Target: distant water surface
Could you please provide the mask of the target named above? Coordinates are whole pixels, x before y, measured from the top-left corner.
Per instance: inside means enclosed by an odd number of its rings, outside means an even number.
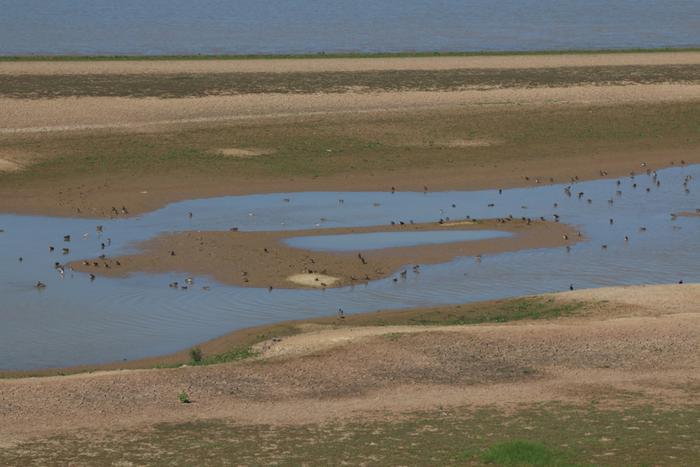
[[[344,52],[543,50],[566,49],[679,47],[700,46],[700,1],[696,0],[461,0],[365,0],[343,1],[311,0],[30,0],[0,0],[0,55],[61,54],[266,54]]]

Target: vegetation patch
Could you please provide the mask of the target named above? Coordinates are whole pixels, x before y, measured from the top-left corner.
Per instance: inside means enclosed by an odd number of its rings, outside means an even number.
[[[174,180],[204,177],[213,181],[225,179],[228,184],[250,179],[279,181],[299,177],[306,179],[339,175],[356,176],[391,172],[405,166],[417,171],[434,169],[465,172],[478,167],[559,163],[590,157],[590,153],[616,153],[655,150],[673,150],[682,147],[695,147],[700,141],[697,130],[700,125],[700,106],[690,103],[669,103],[534,109],[462,109],[439,111],[417,111],[404,114],[360,115],[352,118],[334,116],[290,122],[274,121],[254,124],[233,123],[186,129],[171,133],[123,133],[106,131],[92,131],[89,138],[82,134],[60,133],[31,138],[25,135],[5,136],[3,145],[6,151],[26,151],[30,143],[33,161],[21,171],[0,172],[0,186],[9,193],[41,186],[84,184],[87,178],[102,177],[131,179],[138,172],[147,185],[149,178]],[[229,147],[257,147],[274,149],[274,153],[260,157],[223,157],[217,151]],[[502,141],[492,146],[441,146],[432,142],[460,140]]]
[[[499,443],[491,447],[481,455],[481,460],[487,464],[495,464],[499,466],[560,466],[565,465],[564,460],[564,456],[559,452],[550,449],[541,443],[518,440]]]
[[[340,72],[286,72],[280,73],[260,72],[153,74],[63,74],[25,74],[19,79],[13,75],[0,75],[0,96],[15,98],[52,98],[77,96],[144,97],[172,98],[275,93],[291,94],[336,93],[352,92],[451,91],[468,89],[558,87],[589,85],[611,85],[683,83],[698,83],[700,74],[700,65],[621,65],[617,66],[562,67],[558,68],[417,70],[395,70]]]
[[[242,360],[255,356],[256,352],[250,347],[244,347],[242,348],[236,348],[226,352],[212,355],[202,355],[200,349],[200,355],[198,360],[193,359],[189,364],[195,366],[201,366],[224,363]]]
[[[649,406],[630,407],[619,410],[552,404],[524,406],[505,412],[493,409],[456,408],[408,414],[397,419],[360,420],[313,425],[287,426],[244,425],[221,421],[193,421],[188,423],[162,424],[146,429],[101,433],[75,433],[27,442],[0,450],[0,465],[55,464],[90,465],[219,465],[230,459],[238,465],[431,465],[452,466],[475,465],[537,466],[592,465],[600,466],[643,465],[696,465],[700,454],[700,406],[683,407],[672,409]]]
[[[532,320],[553,319],[572,316],[585,311],[589,305],[585,302],[568,302],[557,300],[553,298],[531,297],[519,298],[430,308],[413,310],[386,311],[347,316],[344,321],[347,325],[360,326],[417,325],[474,325],[488,323],[503,323],[528,319]],[[313,320],[313,322],[328,323],[328,319],[322,320]]]

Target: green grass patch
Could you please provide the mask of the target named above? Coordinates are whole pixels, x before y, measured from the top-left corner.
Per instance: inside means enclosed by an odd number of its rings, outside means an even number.
[[[535,466],[539,467],[560,466],[566,465],[564,461],[564,457],[560,452],[547,448],[544,444],[540,443],[520,440],[516,440],[499,443],[491,447],[484,453],[481,456],[482,461],[488,464],[495,464],[499,466]]]
[[[685,83],[698,83],[700,66],[689,64],[685,65],[626,65],[509,69],[395,70],[381,70],[310,72],[251,72],[152,74],[25,74],[19,79],[13,75],[0,75],[0,97],[36,99],[81,96],[144,97],[174,98],[278,93],[297,94],[354,92],[358,89],[375,92],[430,91],[443,91],[486,88],[513,88],[560,87],[597,84],[610,85]]]
[[[554,299],[524,298],[509,301],[490,307],[479,309],[446,319],[431,319],[430,316],[416,319],[416,324],[437,324],[458,325],[492,323],[502,323],[529,319],[533,320],[552,319],[569,316],[584,307],[584,303],[569,303],[559,302]]]
[[[243,348],[236,348],[223,353],[211,355],[200,355],[200,360],[191,360],[188,365],[197,366],[201,366],[231,362],[247,359],[255,356],[256,354],[251,347],[245,347]]]
[[[388,311],[347,316],[345,320],[346,325],[361,326],[418,325],[426,326],[435,325],[473,325],[489,323],[504,323],[523,320],[539,320],[554,319],[576,315],[584,311],[588,304],[584,302],[566,302],[557,300],[553,298],[531,297],[519,298],[458,305],[436,307],[427,309]]]

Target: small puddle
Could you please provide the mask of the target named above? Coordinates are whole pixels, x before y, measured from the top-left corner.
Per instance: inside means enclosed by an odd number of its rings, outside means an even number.
[[[192,200],[176,203],[133,219],[93,220],[0,214],[0,369],[28,369],[129,360],[174,352],[237,329],[280,321],[331,315],[341,306],[347,313],[448,304],[565,290],[572,284],[577,288],[700,280],[700,217],[671,217],[671,213],[700,209],[700,165],[660,170],[657,180],[645,174],[613,180],[582,182],[572,185],[570,197],[561,185],[519,189],[429,193],[401,192],[284,193]],[[194,286],[182,291],[167,287],[171,281],[184,282],[185,274],[136,274],[123,279],[98,277],[92,282],[87,274],[55,270],[54,264],[106,255],[110,257],[134,252],[134,245],[162,233],[199,230],[286,231],[338,227],[388,226],[392,222],[434,222],[441,218],[454,222],[470,218],[523,217],[554,219],[555,213],[564,222],[581,230],[587,239],[570,248],[529,250],[485,256],[479,261],[465,256],[446,263],[422,266],[419,274],[411,272],[396,282],[390,278],[359,286],[320,290],[274,290],[225,286],[205,277],[194,277]],[[433,232],[339,235],[294,238],[294,246],[337,250],[393,247],[448,241],[477,240],[480,235],[494,236],[492,232],[464,231]],[[46,288],[34,288],[38,280],[46,284]]]
[[[511,237],[512,233],[506,232],[482,230],[484,231],[427,231],[405,232],[379,232],[348,234],[294,237],[286,239],[285,243],[292,247],[316,251],[355,251],[416,246],[500,238]]]

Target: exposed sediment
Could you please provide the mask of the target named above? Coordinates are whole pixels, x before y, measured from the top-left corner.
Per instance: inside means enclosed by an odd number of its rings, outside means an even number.
[[[164,235],[148,241],[140,246],[142,253],[101,259],[88,259],[71,263],[72,269],[97,275],[119,277],[138,272],[178,272],[185,274],[210,276],[222,283],[239,286],[285,288],[324,287],[337,287],[363,283],[396,275],[397,280],[405,278],[408,273],[401,274],[401,268],[408,268],[413,275],[420,272],[414,265],[442,263],[457,257],[486,255],[531,248],[542,248],[568,245],[578,240],[574,229],[566,225],[543,221],[503,220],[487,220],[438,223],[430,223],[350,228],[315,229],[289,232],[186,232]],[[510,237],[350,252],[311,251],[290,247],[283,242],[289,237],[377,232],[404,232],[429,230],[497,230],[513,233]],[[182,281],[177,286],[189,286]]]

